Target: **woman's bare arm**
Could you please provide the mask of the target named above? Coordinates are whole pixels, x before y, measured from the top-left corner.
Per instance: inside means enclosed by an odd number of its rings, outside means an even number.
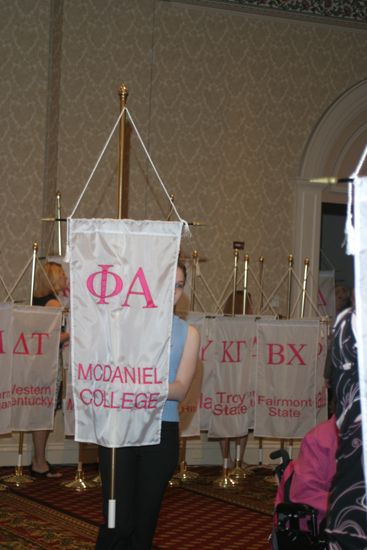
[[[195,327],[189,325],[188,332],[183,353],[177,373],[175,381],[169,384],[168,399],[173,400],[182,401],[185,397],[188,391],[195,373],[200,344],[200,337],[199,333]]]

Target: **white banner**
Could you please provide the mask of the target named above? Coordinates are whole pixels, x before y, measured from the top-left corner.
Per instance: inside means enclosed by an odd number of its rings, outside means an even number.
[[[354,244],[355,258],[355,291],[357,338],[360,392],[362,419],[362,424],[364,460],[364,471],[367,472],[367,367],[367,177],[354,179],[354,199],[353,203],[354,215],[354,236],[355,240]],[[353,235],[349,235],[349,239],[352,239]]]
[[[255,336],[255,316],[239,316],[237,317],[217,317],[216,322],[216,334],[215,338],[216,348],[216,365],[214,383],[214,398],[208,433],[208,437],[241,437],[247,434],[251,423],[250,412],[254,407],[254,378],[251,372],[251,358]]]
[[[181,222],[138,221],[130,220],[71,220],[68,224],[71,286],[71,357],[76,425],[75,440],[96,443],[109,447],[118,447],[159,443],[162,411],[168,392],[168,375],[175,278],[182,226]]]
[[[9,307],[5,305],[0,309],[1,359],[2,378],[0,397],[0,408],[3,414],[0,415],[0,433],[8,433],[12,431],[25,431],[48,430],[53,429],[56,381],[58,368],[59,347],[62,311],[58,308],[49,308],[34,306],[13,306]]]
[[[317,412],[316,404],[317,394],[316,376],[320,329],[318,320],[300,320],[284,321],[258,321],[257,326],[257,398],[255,414],[255,435],[262,437],[301,438],[316,424]]]

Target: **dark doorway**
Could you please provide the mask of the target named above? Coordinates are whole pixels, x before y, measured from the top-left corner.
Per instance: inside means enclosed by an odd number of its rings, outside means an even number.
[[[336,285],[342,285],[352,289],[354,286],[354,261],[353,256],[346,255],[345,250],[345,233],[346,205],[337,203],[322,203],[321,233],[320,252],[320,270],[326,270],[335,269],[335,281]]]

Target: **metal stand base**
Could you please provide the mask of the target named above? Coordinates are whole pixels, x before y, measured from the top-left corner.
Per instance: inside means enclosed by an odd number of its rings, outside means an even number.
[[[69,482],[63,482],[61,485],[67,488],[73,489],[74,490],[78,492],[81,492],[86,490],[89,488],[95,487],[96,485],[93,481],[85,480],[84,476],[84,472],[80,469],[78,469],[76,473],[75,478],[73,481]]]
[[[235,487],[238,483],[238,482],[230,477],[229,478],[229,473],[228,468],[224,468],[223,471],[223,475],[220,477],[214,480],[213,483],[214,485],[220,488],[226,489]]]
[[[15,474],[3,477],[2,480],[8,483],[10,483],[14,484],[18,487],[25,484],[30,483],[31,483],[35,480],[30,477],[30,476],[23,474],[21,466],[16,466],[15,469]]]

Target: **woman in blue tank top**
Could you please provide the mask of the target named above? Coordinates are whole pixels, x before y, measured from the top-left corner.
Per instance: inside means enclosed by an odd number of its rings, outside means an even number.
[[[195,371],[200,342],[199,335],[196,328],[174,315],[172,327],[168,397],[163,410],[160,444],[156,445],[117,448],[115,473],[116,483],[116,527],[110,530],[105,523],[100,528],[95,550],[151,550],[154,534],[165,489],[178,464],[179,444],[179,422],[178,403],[184,399],[190,386]],[[110,479],[110,453],[108,448],[99,446],[100,470],[103,489],[104,514],[107,519]],[[174,301],[175,305],[182,296],[186,279],[186,268],[180,261],[177,268]]]

